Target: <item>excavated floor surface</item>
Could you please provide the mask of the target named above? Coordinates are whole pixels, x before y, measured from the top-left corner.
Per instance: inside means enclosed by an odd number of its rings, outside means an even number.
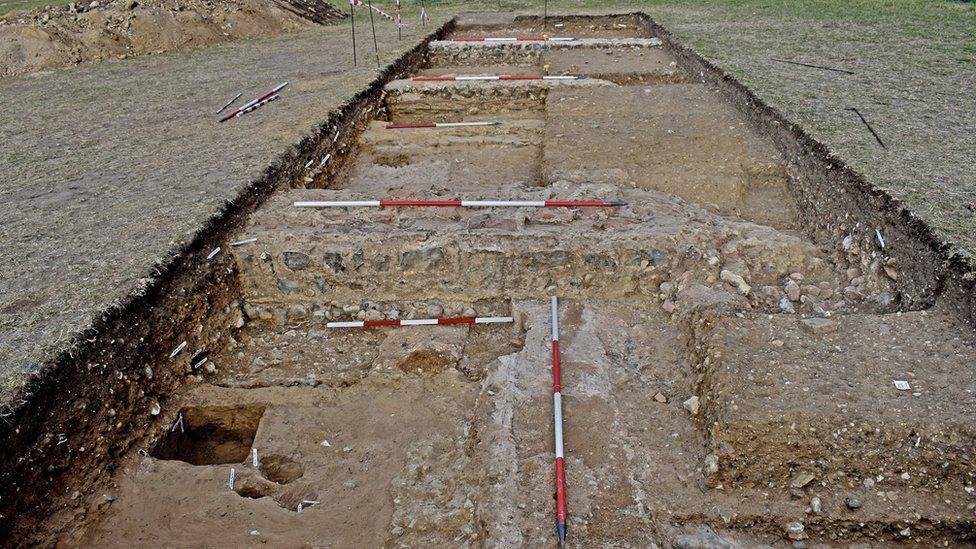
[[[469,63],[465,54],[436,55],[426,74],[534,72],[546,65],[587,78],[555,82],[393,82],[387,89],[384,119],[369,122],[343,169],[278,195],[256,213],[240,237],[257,241],[231,248],[240,283],[240,312],[223,348],[210,350],[195,387],[180,396],[182,419],[144,451],[127,457],[110,493],[91,504],[97,517],[69,541],[112,547],[140,545],[405,546],[552,546],[554,514],[549,295],[559,295],[571,546],[697,547],[726,540],[731,546],[964,545],[973,543],[976,344],[940,310],[900,311],[896,268],[875,241],[847,242],[842,250],[821,249],[798,228],[786,172],[774,148],[713,91],[688,81],[655,46],[619,49],[607,44],[510,56],[498,65]],[[304,209],[293,201],[387,198],[623,199],[628,206],[610,209]],[[512,315],[514,324],[339,330],[325,327],[329,320],[418,318],[463,315]],[[640,37],[635,28],[604,18],[590,22],[565,21],[563,30],[592,38]],[[387,122],[499,121],[492,127],[387,129]],[[521,23],[503,28],[466,28],[457,33],[503,36],[532,27]]]

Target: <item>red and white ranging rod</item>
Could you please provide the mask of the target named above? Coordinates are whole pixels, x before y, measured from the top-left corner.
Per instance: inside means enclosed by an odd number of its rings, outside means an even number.
[[[564,456],[561,395],[561,380],[557,297],[551,296],[551,321],[553,392],[554,435],[555,461],[556,518],[556,528],[560,547],[566,547],[567,515]]]
[[[296,207],[322,208],[341,207],[377,207],[381,208],[392,207],[458,207],[479,208],[502,207],[564,207],[568,208],[589,207],[618,207],[627,206],[626,202],[618,201],[586,200],[578,201],[543,200],[362,200],[358,201],[297,201],[292,204]]]
[[[521,35],[513,37],[458,37],[451,40],[454,42],[505,42],[528,41],[575,41],[577,38],[569,37],[550,37],[546,35]]]
[[[408,326],[433,325],[452,325],[475,324],[509,323],[513,322],[513,317],[454,317],[450,318],[413,319],[395,320],[355,321],[348,321],[328,322],[325,327],[332,328],[358,328]]]
[[[386,129],[405,129],[428,128],[439,128],[468,127],[491,126],[502,124],[501,122],[495,121],[477,121],[473,122],[436,123],[435,122],[425,123],[403,124],[387,124]]]
[[[251,111],[278,98],[277,94],[289,84],[285,82],[262,95],[252,100],[238,108],[231,111],[219,120],[219,122],[224,122],[231,119]]]
[[[411,77],[411,81],[509,81],[532,80],[575,80],[581,77],[571,75],[555,76],[527,74],[523,75],[515,75],[503,74],[501,75],[447,75],[415,76]]]

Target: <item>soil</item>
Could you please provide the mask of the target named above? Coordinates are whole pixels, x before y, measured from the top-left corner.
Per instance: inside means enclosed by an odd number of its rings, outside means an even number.
[[[230,249],[239,292],[233,329],[211,353],[195,387],[177,396],[171,424],[148,438],[145,452],[131,452],[103,492],[87,503],[93,512],[62,541],[71,544],[128,547],[137,544],[323,546],[545,546],[553,544],[551,363],[548,295],[559,295],[571,544],[583,546],[786,546],[802,541],[810,546],[973,544],[976,501],[971,457],[976,447],[972,386],[976,343],[954,317],[936,309],[906,313],[899,308],[898,270],[885,262],[885,248],[867,241],[824,250],[800,230],[789,178],[774,147],[707,86],[649,78],[623,80],[584,78],[557,82],[393,82],[378,118],[366,124],[341,168],[311,171],[307,188],[283,189],[253,216],[238,238],[257,240]],[[292,201],[381,198],[621,199],[628,205],[611,209],[300,209]],[[355,329],[327,328],[328,320],[419,318],[476,314],[513,316],[513,324]],[[384,127],[392,122],[498,120],[488,127],[399,130]],[[429,70],[499,72],[510,66],[446,66]],[[663,52],[653,53],[647,74],[672,68]],[[891,378],[909,380],[914,392],[897,389]],[[632,58],[626,72],[640,74]]]
[[[205,0],[112,0],[92,2],[88,4],[72,3],[68,6],[8,14],[0,19],[0,77],[33,72],[100,60],[204,47],[247,38],[266,37],[309,28],[314,25],[334,23],[345,15],[325,0],[223,0],[216,2]]]

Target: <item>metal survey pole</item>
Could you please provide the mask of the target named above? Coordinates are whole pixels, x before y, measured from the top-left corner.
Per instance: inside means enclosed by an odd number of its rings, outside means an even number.
[[[358,65],[357,49],[356,40],[355,30],[354,11],[354,3],[350,0],[350,16],[352,36],[352,48],[353,54],[354,66]]]
[[[369,10],[370,22],[372,30],[372,34],[374,43],[374,52],[377,65],[377,69],[380,67],[380,63],[378,55],[378,47],[376,35],[375,31],[375,27],[373,15],[373,8],[371,0],[367,0]]]

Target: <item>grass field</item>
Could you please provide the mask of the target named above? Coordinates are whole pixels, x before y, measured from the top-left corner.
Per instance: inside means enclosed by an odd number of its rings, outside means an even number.
[[[66,5],[70,2],[61,0],[0,0],[0,16],[15,10],[29,10],[43,8],[46,6],[53,6]]]
[[[639,1],[555,0],[548,2],[549,13],[597,13],[605,11],[642,10],[676,34],[680,39],[725,69],[802,127],[928,223],[962,255],[976,257],[976,175],[971,168],[976,158],[976,105],[972,95],[976,79],[976,3],[951,1],[875,0],[823,0],[801,1],[751,0],[649,0]],[[542,13],[544,3],[502,0],[483,3],[528,13]],[[847,74],[781,63],[773,58],[828,66],[854,72]],[[887,148],[882,148],[851,108],[857,108],[876,130]]]

